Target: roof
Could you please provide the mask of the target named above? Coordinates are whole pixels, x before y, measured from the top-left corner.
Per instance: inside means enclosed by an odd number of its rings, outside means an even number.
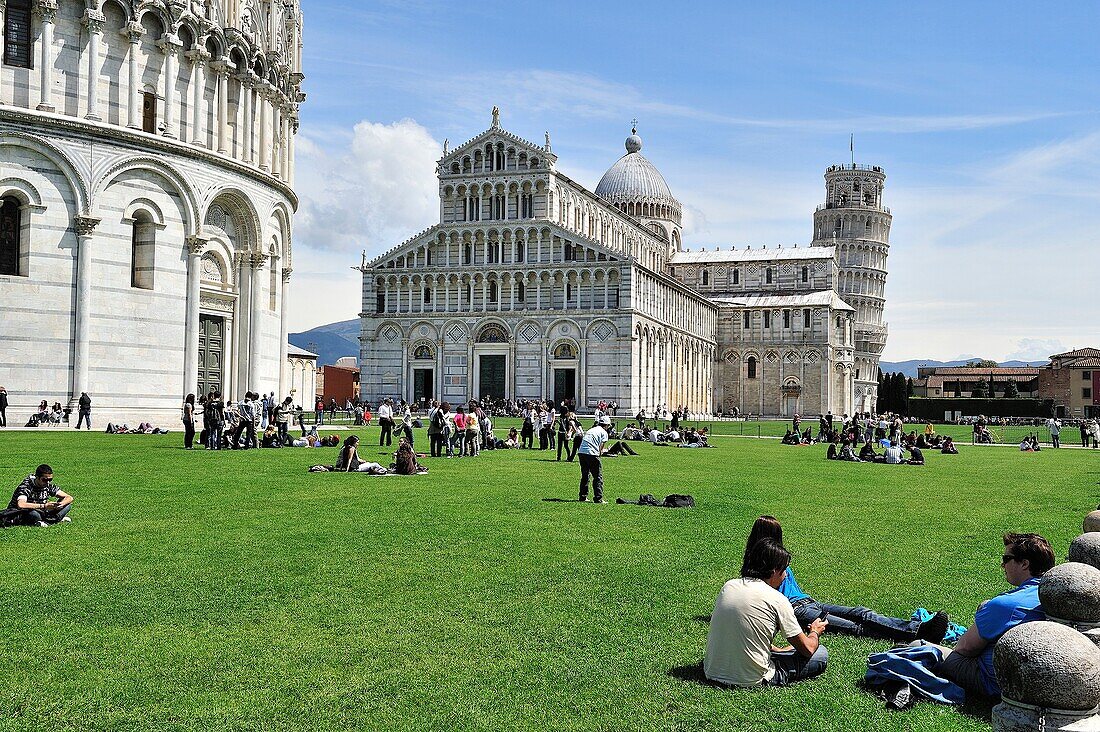
[[[1040,367],[990,367],[986,368],[964,367],[936,367],[926,370],[930,375],[943,376],[950,378],[970,376],[1015,376],[1033,378],[1039,375]]]
[[[732,298],[724,297],[711,298],[712,302],[721,307],[756,308],[789,308],[818,307],[825,306],[835,310],[844,310],[851,311],[855,309],[843,301],[833,290],[825,290],[810,293],[786,295],[750,296]]]
[[[1066,359],[1087,357],[1092,358],[1100,358],[1100,349],[1089,347],[1077,349],[1067,352],[1051,356],[1051,359]]]
[[[593,192],[598,196],[612,203],[645,202],[667,203],[679,210],[680,204],[671,192],[664,178],[654,165],[641,154],[641,139],[636,135],[636,131],[632,129],[632,134],[626,141],[627,152],[606,171]]]
[[[1069,367],[1076,368],[1095,368],[1100,367],[1100,357],[1096,357],[1092,358],[1079,358],[1067,364],[1062,364],[1063,368]]]
[[[835,246],[816,246],[800,247],[796,245],[792,247],[756,248],[747,247],[742,249],[738,248],[706,250],[687,250],[675,252],[669,260],[669,264],[716,263],[731,263],[755,261],[820,260],[835,258]]]
[[[293,344],[288,342],[287,349],[288,356],[300,357],[317,359],[319,355],[296,346]]]

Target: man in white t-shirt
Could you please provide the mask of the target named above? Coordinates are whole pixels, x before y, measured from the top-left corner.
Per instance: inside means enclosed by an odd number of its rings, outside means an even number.
[[[392,446],[392,434],[394,425],[392,399],[386,397],[379,406],[377,414],[378,421],[381,428],[379,446]]]
[[[779,543],[769,538],[756,543],[749,551],[739,578],[728,581],[717,596],[711,618],[704,664],[704,673],[708,679],[725,685],[747,687],[763,684],[784,685],[814,677],[824,672],[829,654],[819,640],[827,625],[826,619],[818,618],[810,624],[808,633],[804,633],[787,598],[778,591],[790,562],[790,553]],[[778,631],[790,642],[790,648],[778,648],[771,643]]]
[[[885,451],[885,462],[888,464],[902,464],[904,461],[904,457],[902,449],[895,440]]]
[[[609,438],[607,430],[611,425],[611,421],[607,414],[599,417],[597,424],[584,433],[578,452],[581,474],[579,493],[579,501],[583,502],[587,501],[588,485],[591,476],[593,484],[593,503],[601,504],[605,503],[603,496],[603,481],[601,456]]]

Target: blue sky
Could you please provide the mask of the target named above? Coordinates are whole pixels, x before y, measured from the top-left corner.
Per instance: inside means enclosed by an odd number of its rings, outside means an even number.
[[[685,247],[809,243],[813,207],[822,201],[825,167],[848,159],[849,133],[855,133],[856,161],[880,165],[888,172],[886,202],[893,210],[887,316],[891,329],[886,358],[1041,357],[1068,347],[1100,344],[1096,302],[1100,224],[1100,48],[1100,3],[967,3],[529,3],[341,2],[305,1],[305,91],[297,156],[297,186],[302,202],[296,224],[292,330],[355,317],[359,309],[358,252],[377,254],[438,220],[434,165],[446,137],[453,147],[489,127],[491,106],[501,106],[503,127],[536,142],[549,130],[560,170],[591,187],[618,157],[635,116],[647,157],[657,165],[686,209]]]

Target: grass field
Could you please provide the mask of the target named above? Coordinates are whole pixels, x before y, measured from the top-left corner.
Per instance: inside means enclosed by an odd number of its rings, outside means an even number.
[[[958,457],[929,453],[925,468],[827,462],[820,447],[785,447],[772,440],[720,439],[711,451],[638,446],[640,457],[605,460],[608,498],[691,492],[699,503],[693,511],[543,501],[576,498],[578,469],[535,451],[498,451],[473,459],[429,461],[430,475],[411,478],[306,473],[309,464],[334,461],[336,449],[229,452],[183,451],[181,437],[27,432],[0,435],[1,474],[12,487],[40,461],[53,463],[57,483],[77,497],[72,525],[0,531],[6,618],[0,629],[0,729],[27,730],[375,730],[988,730],[984,718],[922,703],[908,713],[887,713],[880,701],[858,688],[867,656],[887,643],[826,635],[831,664],[823,678],[785,689],[727,691],[697,681],[711,607],[722,582],[736,575],[747,529],[761,512],[780,516],[801,582],[816,598],[907,616],[917,605],[946,611],[968,625],[978,602],[1003,590],[999,536],[1006,530],[1039,531],[1062,558],[1085,512],[1097,504],[1100,458],[1090,451],[962,448]],[[387,462],[374,446],[362,454]]]

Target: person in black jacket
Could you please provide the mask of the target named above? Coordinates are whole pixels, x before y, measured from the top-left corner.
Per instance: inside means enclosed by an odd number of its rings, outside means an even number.
[[[82,392],[78,404],[79,410],[78,423],[75,428],[79,430],[82,422],[86,422],[87,430],[91,430],[90,420],[91,400],[86,392]]]
[[[7,393],[4,387],[0,386],[0,427],[6,427],[6,410],[8,406],[8,398]]]

